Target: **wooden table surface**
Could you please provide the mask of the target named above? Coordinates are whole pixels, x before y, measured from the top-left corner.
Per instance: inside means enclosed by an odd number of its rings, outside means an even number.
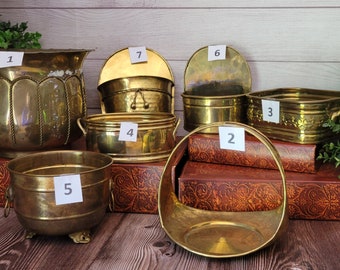
[[[175,269],[233,269],[237,270],[246,269],[254,269],[327,270],[339,269],[340,255],[340,222],[334,221],[322,221],[290,220],[288,229],[285,234],[270,246],[257,252],[243,257],[224,259],[214,259],[199,256],[187,251],[171,242],[161,227],[158,215],[117,213],[107,213],[101,224],[93,230],[92,241],[87,244],[76,244],[67,236],[36,236],[31,239],[25,239],[25,231],[16,218],[13,210],[8,217],[4,218],[1,212],[0,223],[0,269],[46,269],[50,270],[59,269]]]

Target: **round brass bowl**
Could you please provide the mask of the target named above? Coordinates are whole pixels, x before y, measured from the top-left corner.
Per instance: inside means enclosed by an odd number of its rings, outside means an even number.
[[[160,220],[162,227],[170,238],[177,244],[187,250],[196,254],[208,257],[219,258],[236,257],[246,255],[259,250],[273,243],[284,231],[288,222],[287,193],[285,175],[279,154],[268,138],[255,129],[242,123],[230,122],[219,122],[199,127],[188,134],[176,145],[168,159],[163,171],[159,187],[158,198],[158,205]],[[238,212],[212,211],[195,208],[186,205],[180,202],[175,192],[173,180],[177,178],[173,174],[173,167],[176,163],[183,150],[183,146],[187,147],[188,138],[192,135],[205,129],[216,129],[220,126],[243,128],[247,132],[257,138],[260,142],[264,144],[274,159],[282,179],[282,199],[280,204],[277,208],[266,211],[250,211]],[[226,170],[226,178],[228,173]]]
[[[101,99],[101,108],[103,113],[128,112],[163,112],[174,113],[174,83],[170,80],[165,78],[149,76],[135,76],[133,77],[121,78],[108,81],[98,86]]]
[[[78,119],[78,124],[86,137],[86,142],[87,150],[104,153],[109,155],[114,158],[115,163],[138,163],[162,161],[167,159],[172,150],[175,145],[176,133],[179,123],[175,115],[168,113],[110,113],[106,114],[100,114],[92,115],[82,119]],[[138,125],[137,136],[136,142],[130,141],[120,141],[119,136],[122,122],[131,122]]]
[[[32,154],[17,158],[10,161],[7,165],[11,177],[10,192],[16,214],[19,221],[27,231],[27,235],[37,234],[48,235],[65,235],[79,232],[89,230],[100,223],[109,205],[111,195],[110,190],[112,158],[103,154],[86,151],[75,151],[63,150],[61,151],[51,151]],[[71,204],[56,204],[54,182],[54,178],[58,176],[80,175],[80,178],[83,201]]]
[[[215,122],[231,121],[240,122],[246,122],[246,104],[247,100],[242,87],[238,85],[230,85],[226,83],[214,82],[213,83],[205,84],[195,87],[182,93],[184,109],[184,130],[191,131],[200,126],[209,124]],[[204,129],[201,133],[211,133],[211,129]]]

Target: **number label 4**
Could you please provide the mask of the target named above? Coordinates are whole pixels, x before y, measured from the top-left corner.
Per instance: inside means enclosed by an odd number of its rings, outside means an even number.
[[[121,141],[127,141],[136,142],[137,140],[138,125],[137,123],[127,122],[121,122],[120,127],[119,137],[118,140]]]

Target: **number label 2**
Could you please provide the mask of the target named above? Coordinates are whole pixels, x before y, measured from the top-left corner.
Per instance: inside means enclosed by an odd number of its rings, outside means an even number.
[[[58,176],[54,177],[54,181],[55,197],[56,205],[69,204],[73,203],[82,202],[83,200],[82,192],[80,175],[66,175],[62,176]]]
[[[240,127],[219,126],[219,132],[220,148],[223,149],[234,150],[241,151],[245,151],[245,132],[244,128]]]

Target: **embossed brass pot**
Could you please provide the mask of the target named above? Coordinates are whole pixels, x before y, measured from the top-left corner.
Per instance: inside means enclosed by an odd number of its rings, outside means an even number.
[[[86,142],[87,150],[99,152],[107,154],[114,158],[115,163],[140,163],[161,161],[166,160],[175,145],[176,133],[179,122],[175,115],[168,113],[162,113],[112,113],[91,115],[82,119],[78,119],[78,125],[82,130],[86,138]],[[124,141],[119,140],[122,122],[131,122],[138,125],[137,136],[136,142],[132,141]]]
[[[340,111],[340,91],[333,91],[302,88],[280,88],[248,93],[248,110],[247,112],[248,124],[258,129],[271,138],[303,144],[312,144],[324,141],[334,137],[334,133],[328,128],[321,126],[330,118],[335,118],[339,117]],[[279,119],[279,123],[269,122],[263,120],[262,104],[262,100],[276,101],[280,103]]]
[[[82,66],[84,59],[90,51],[86,50],[54,50],[25,50],[22,65],[13,67],[0,68],[0,97],[1,101],[0,112],[0,156],[12,158],[30,152],[61,148],[80,137],[81,133],[76,123],[77,119],[86,115],[86,102]]]
[[[174,83],[170,80],[165,78],[150,76],[137,76],[133,77],[129,77],[111,80],[104,83],[98,86],[101,99],[101,108],[103,113],[128,112],[174,112]]]
[[[87,151],[80,151],[63,150],[59,151],[49,151],[31,154],[13,159],[7,165],[11,179],[9,196],[13,203],[14,209],[18,219],[23,226],[27,231],[27,237],[30,238],[35,234],[50,235],[65,235],[69,234],[71,238],[76,233],[86,232],[101,222],[109,205],[111,197],[111,165],[113,161],[111,157],[103,154]],[[70,176],[79,175],[81,183],[82,196],[83,200],[81,202],[62,204],[56,204],[55,196],[54,177],[61,176]],[[90,240],[87,238],[77,240],[83,242]],[[68,185],[74,189],[73,185]]]

